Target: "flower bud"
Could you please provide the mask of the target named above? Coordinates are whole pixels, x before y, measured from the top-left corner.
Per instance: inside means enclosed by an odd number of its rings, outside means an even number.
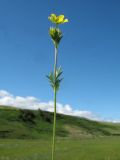
[[[63,36],[61,30],[59,28],[55,28],[51,27],[49,31],[49,34],[51,37],[55,46],[58,47],[58,43],[59,44],[61,39]]]

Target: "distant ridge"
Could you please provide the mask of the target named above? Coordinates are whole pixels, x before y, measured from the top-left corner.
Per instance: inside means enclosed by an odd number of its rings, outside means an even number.
[[[32,110],[20,109],[16,107],[8,106],[4,106],[0,105],[0,138],[6,138],[11,139],[9,138],[17,139],[15,138],[22,139],[33,139],[44,138],[48,138],[52,136],[52,135],[53,113],[39,110]],[[109,123],[105,122],[98,122],[90,120],[83,118],[81,118],[70,116],[59,114],[57,114],[57,127],[56,132],[57,136],[61,137],[72,138],[84,138],[108,136],[120,136],[120,124]]]

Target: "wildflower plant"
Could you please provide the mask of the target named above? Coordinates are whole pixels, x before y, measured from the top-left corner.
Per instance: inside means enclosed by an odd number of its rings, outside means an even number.
[[[52,27],[50,27],[49,32],[49,34],[53,42],[55,48],[55,52],[54,67],[54,71],[50,73],[47,77],[49,80],[51,86],[54,92],[54,116],[53,129],[53,133],[52,150],[52,160],[54,160],[55,154],[55,143],[56,127],[56,107],[57,97],[57,93],[60,87],[60,84],[63,78],[61,78],[62,73],[62,69],[61,67],[57,67],[58,53],[58,47],[61,40],[63,36],[62,32],[59,27],[60,24],[64,24],[64,23],[68,22],[68,19],[65,19],[64,15],[60,15],[58,16],[54,14],[52,14],[47,18],[55,25]]]

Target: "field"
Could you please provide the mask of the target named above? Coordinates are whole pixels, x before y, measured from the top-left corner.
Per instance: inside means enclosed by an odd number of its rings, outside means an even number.
[[[51,144],[53,121],[53,113],[46,112],[39,110],[34,111],[30,110],[23,110],[5,106],[0,106],[0,160],[51,160]],[[92,121],[87,119],[57,114],[56,141],[56,160],[120,160],[120,124],[100,122]]]
[[[84,139],[57,139],[56,152],[56,160],[120,160],[120,138],[118,137],[104,137],[104,138]],[[1,139],[0,142],[0,160],[50,160],[51,158],[51,141],[49,140],[11,140]]]

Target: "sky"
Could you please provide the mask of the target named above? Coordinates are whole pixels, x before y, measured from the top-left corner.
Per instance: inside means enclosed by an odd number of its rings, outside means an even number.
[[[16,105],[26,107],[32,106],[33,109],[37,104],[37,108],[42,105],[43,109],[51,111],[50,107],[52,106],[53,97],[53,93],[46,76],[49,72],[53,70],[54,54],[54,47],[48,33],[49,27],[53,25],[49,22],[48,17],[51,13],[59,14],[63,14],[69,19],[69,23],[60,26],[61,29],[64,35],[59,47],[58,65],[62,65],[64,81],[62,81],[60,90],[57,97],[58,107],[61,105],[62,111],[58,108],[60,113],[66,113],[76,115],[82,115],[89,118],[98,117],[98,119],[120,121],[120,44],[120,0],[66,0],[62,1],[52,0],[10,0],[0,0],[0,104]],[[33,98],[31,103],[31,97]],[[30,97],[30,102],[28,102]]]

